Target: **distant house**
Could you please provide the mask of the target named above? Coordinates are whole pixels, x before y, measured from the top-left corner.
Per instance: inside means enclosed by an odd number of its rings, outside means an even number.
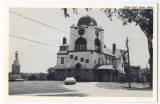
[[[122,55],[124,51],[120,50],[121,49],[116,49],[116,44],[113,44],[112,50],[107,47],[104,43],[104,29],[100,26],[99,28],[96,21],[96,20],[90,16],[87,15],[80,18],[76,26],[74,23],[70,28],[70,41],[71,42],[67,43],[67,39],[64,36],[63,40],[63,44],[60,46],[60,50],[57,54],[57,65],[55,69],[54,70],[54,79],[57,80],[64,80],[66,77],[71,76],[75,77],[77,81],[118,81],[120,77],[120,76],[125,74],[124,67],[124,61]]]

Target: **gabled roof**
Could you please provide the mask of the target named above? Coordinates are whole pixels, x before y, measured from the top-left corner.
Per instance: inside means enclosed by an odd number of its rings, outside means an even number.
[[[125,74],[125,72],[126,71],[122,70],[117,69],[118,72],[121,73]]]
[[[114,66],[112,65],[103,65],[97,68],[98,69],[102,69],[111,70],[115,70]]]
[[[65,51],[58,51],[57,55],[58,54],[67,54],[68,51],[67,50]]]
[[[109,55],[114,56],[111,49],[110,49],[106,46],[104,49],[104,53]]]
[[[123,55],[121,54],[121,50],[120,49],[116,49],[115,53],[115,57],[118,58],[119,58],[119,56]]]
[[[64,46],[69,46],[69,43],[67,43],[62,45],[59,47]]]

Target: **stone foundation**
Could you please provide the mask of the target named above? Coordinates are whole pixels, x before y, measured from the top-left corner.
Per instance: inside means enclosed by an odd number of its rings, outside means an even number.
[[[66,77],[70,77],[69,76],[73,77],[78,81],[95,81],[102,82],[100,81],[105,82],[114,82],[119,81],[119,78],[121,74],[120,75],[117,71],[102,69],[55,69],[54,72],[54,79],[57,80],[62,81],[66,79]]]

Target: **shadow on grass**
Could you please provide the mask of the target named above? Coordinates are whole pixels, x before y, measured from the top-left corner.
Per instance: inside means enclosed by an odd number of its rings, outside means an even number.
[[[131,88],[129,88],[128,83],[122,83],[124,84],[120,83],[116,83],[108,82],[104,82],[102,83],[97,83],[96,86],[100,88],[109,89],[119,89],[132,90],[146,91],[152,91],[152,89],[150,89],[150,87],[146,85],[144,86],[140,84],[134,83],[133,82]]]
[[[60,97],[58,96],[65,97],[83,97],[90,96],[88,94],[78,93],[76,94],[63,94],[51,95],[36,95],[39,96],[51,96]]]
[[[136,87],[130,87],[132,88],[126,87],[122,87],[122,89],[131,90],[136,90],[147,91],[151,91],[153,90],[149,87],[140,87],[142,88]]]

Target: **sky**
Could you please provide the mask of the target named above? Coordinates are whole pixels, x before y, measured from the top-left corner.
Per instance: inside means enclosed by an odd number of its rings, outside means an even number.
[[[21,72],[31,72],[33,73],[46,72],[48,68],[56,66],[57,62],[57,53],[61,44],[62,46],[62,40],[64,36],[67,38],[67,43],[69,43],[70,32],[70,28],[73,23],[77,25],[79,18],[85,15],[89,15],[93,17],[97,21],[98,27],[102,26],[104,29],[104,42],[106,46],[112,49],[112,44],[115,43],[117,49],[122,49],[126,50],[125,41],[127,36],[131,40],[129,41],[130,53],[130,61],[131,65],[135,65],[135,66],[139,65],[143,68],[150,65],[148,65],[149,54],[148,49],[147,39],[143,32],[142,32],[140,28],[133,23],[124,26],[122,21],[115,17],[114,16],[112,21],[102,12],[98,9],[93,9],[88,12],[83,9],[78,9],[78,14],[73,14],[72,9],[69,9],[70,18],[65,18],[62,10],[58,8],[10,8],[9,19],[9,34],[17,36],[36,41],[50,45],[50,46],[40,44],[29,41],[14,37],[10,36],[9,39],[9,71],[11,71],[11,67],[15,58],[15,52],[18,51],[19,55],[19,61],[21,65]],[[22,17],[18,15],[14,14],[15,13],[19,14],[36,21],[46,24],[47,26],[43,25]],[[52,28],[48,27],[49,26],[52,26]]]

